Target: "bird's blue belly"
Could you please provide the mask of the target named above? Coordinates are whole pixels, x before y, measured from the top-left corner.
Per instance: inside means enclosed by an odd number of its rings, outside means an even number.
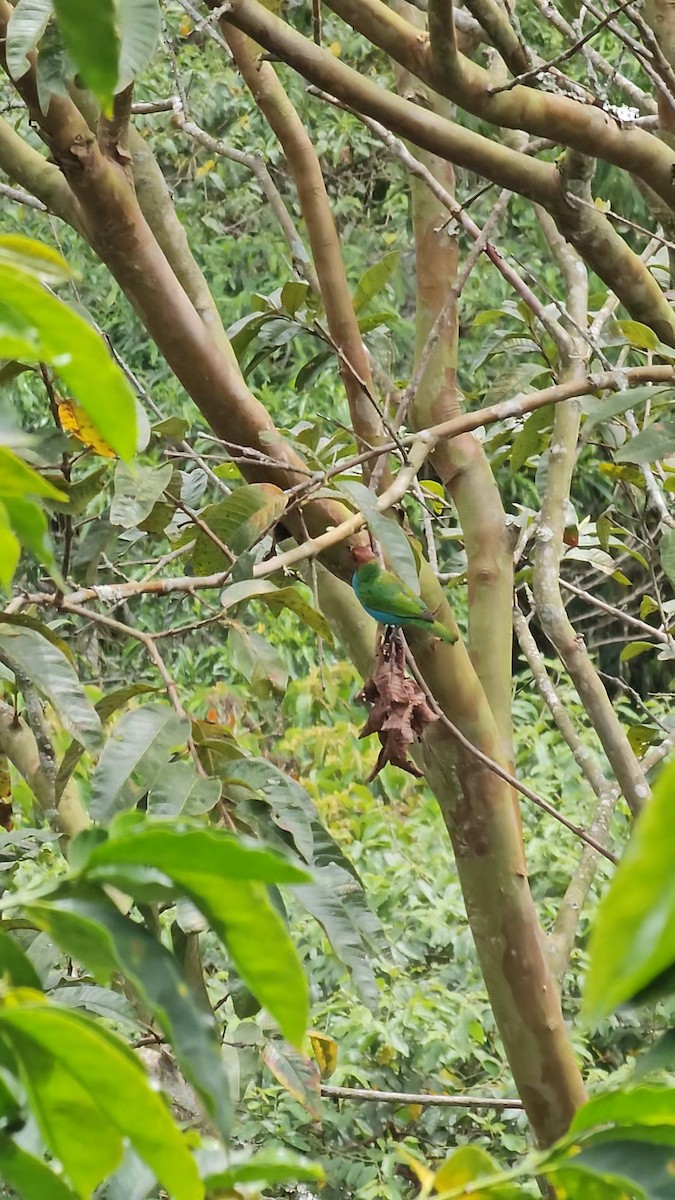
[[[378,622],[385,625],[400,627],[405,623],[405,619],[395,617],[390,613],[381,612],[366,605],[364,607],[368,614]]]

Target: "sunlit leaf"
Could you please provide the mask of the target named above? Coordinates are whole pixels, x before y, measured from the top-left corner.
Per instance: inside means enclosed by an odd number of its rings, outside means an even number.
[[[64,431],[71,433],[84,445],[100,456],[114,458],[116,453],[99,434],[82,407],[71,400],[60,400],[57,405],[59,420]]]
[[[123,373],[110,356],[102,339],[86,321],[44,288],[40,283],[25,272],[9,264],[0,262],[0,294],[11,297],[12,309],[37,332],[33,358],[52,366],[89,417],[101,436],[123,458],[132,458],[136,445],[136,404],[134,394]]]
[[[672,814],[675,797],[675,763],[671,763],[660,775],[651,800],[636,822],[633,833],[607,892],[600,903],[592,929],[590,948],[590,965],[585,987],[585,1006],[589,1017],[595,1020],[631,998],[675,962],[675,844],[672,837]]]
[[[204,1192],[195,1164],[163,1098],[151,1088],[140,1062],[126,1044],[82,1015],[42,1004],[6,1005],[0,1011],[0,1030],[10,1041],[14,1052],[19,1058],[28,1088],[38,1099],[36,1111],[44,1138],[78,1188],[86,1194],[121,1162],[124,1138],[128,1138],[144,1160],[150,1164],[176,1200],[202,1200]]]

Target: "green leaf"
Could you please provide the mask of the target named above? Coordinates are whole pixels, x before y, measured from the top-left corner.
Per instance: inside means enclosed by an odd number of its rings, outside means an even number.
[[[6,262],[31,274],[42,282],[54,285],[71,280],[73,273],[62,255],[52,248],[22,235],[12,234],[0,236],[0,262]]]
[[[383,290],[397,268],[400,256],[400,251],[390,251],[365,271],[358,283],[353,296],[353,304],[354,312],[357,313],[375,298]]]
[[[67,731],[90,749],[98,749],[102,740],[102,730],[98,715],[86,695],[82,685],[68,658],[49,640],[32,628],[7,626],[3,624],[0,628],[0,650],[10,668],[27,678],[50,702],[58,719]]]
[[[20,1147],[10,1138],[0,1133],[0,1178],[25,1200],[76,1200],[75,1194],[66,1183],[43,1162]]]
[[[142,694],[152,693],[160,690],[150,685],[141,683],[134,683],[115,690],[102,698],[95,706],[96,711],[101,721],[105,722],[119,709],[123,707],[132,699]],[[58,770],[55,785],[56,798],[59,799],[68,780],[77,766],[85,750],[81,742],[73,740],[68,747],[64,755]]]
[[[42,988],[40,980],[30,960],[15,940],[8,933],[0,932],[0,975],[6,983],[13,987],[31,988],[41,992]]]
[[[262,1151],[252,1154],[247,1150],[227,1152],[214,1150],[199,1151],[197,1156],[206,1185],[209,1190],[229,1191],[242,1184],[256,1185],[268,1191],[270,1186],[304,1182],[322,1183],[326,1175],[320,1164],[312,1162],[303,1156],[280,1146],[266,1145]]]
[[[94,849],[84,868],[85,876],[94,881],[119,884],[118,869],[137,864],[148,864],[174,881],[206,917],[228,949],[239,976],[277,1022],[283,1034],[292,1042],[299,1045],[306,1027],[308,1008],[307,983],[283,922],[271,906],[263,883],[304,882],[308,876],[299,868],[268,851],[252,848],[227,834],[178,826],[166,827],[152,825],[129,836],[113,838]]]
[[[606,422],[646,402],[657,402],[669,401],[673,395],[673,389],[664,389],[646,385],[613,393],[601,399],[593,397],[584,402],[583,407],[587,415],[584,425],[584,434],[588,434],[595,425]]]
[[[617,1199],[626,1196],[626,1187],[630,1187],[632,1195],[637,1195],[633,1189],[636,1185],[640,1190],[639,1195],[649,1200],[669,1200],[673,1193],[673,1166],[675,1159],[672,1144],[662,1145],[627,1138],[613,1140],[583,1148],[574,1160],[574,1168],[594,1173],[604,1180],[612,1179],[617,1185]]]
[[[244,601],[253,599],[263,601],[274,611],[286,607],[297,614],[306,626],[313,629],[323,638],[332,644],[332,633],[325,618],[303,595],[299,587],[294,585],[280,588],[268,580],[244,580],[226,587],[221,594],[220,602],[224,610]]]
[[[490,1155],[480,1147],[467,1145],[455,1150],[436,1172],[433,1178],[433,1189],[439,1193],[451,1192],[456,1188],[459,1195],[463,1184],[477,1184],[484,1181],[484,1188],[471,1187],[471,1193],[495,1200],[517,1200],[522,1194],[518,1187],[509,1184],[491,1183],[491,1177],[502,1174],[497,1165]]]
[[[675,590],[675,529],[671,528],[665,528],[661,534],[659,545],[659,553],[662,567],[665,574],[674,590]]]
[[[114,495],[110,510],[110,523],[128,529],[137,526],[147,518],[171,481],[174,471],[171,463],[156,467],[146,467],[136,464],[119,463],[116,468],[114,482]]]
[[[166,438],[171,441],[180,442],[184,440],[190,428],[189,422],[185,419],[177,416],[173,416],[158,422],[152,425],[152,433],[160,437]]]
[[[285,690],[288,680],[288,671],[278,650],[258,634],[238,627],[231,630],[228,642],[235,668],[240,671],[256,691],[265,694],[271,690],[281,692]]]
[[[123,458],[132,458],[136,448],[136,406],[134,393],[122,372],[110,356],[102,339],[88,323],[45,289],[38,281],[16,267],[0,262],[0,294],[11,297],[12,309],[35,329],[37,339],[31,359],[51,364],[84,410],[101,437]]]
[[[4,500],[11,498],[24,499],[29,496],[42,497],[57,500],[66,500],[65,494],[54,486],[25,463],[6,447],[0,446],[0,496]]]
[[[101,959],[98,950],[88,962],[87,949],[98,938],[102,938],[114,969],[122,972],[152,1011],[170,1042],[186,1078],[194,1085],[222,1135],[228,1136],[231,1118],[228,1084],[221,1058],[219,1035],[213,1018],[200,1007],[182,974],[173,955],[141,926],[118,912],[107,903],[74,896],[26,907],[27,914],[67,952],[98,973]]]
[[[648,651],[654,650],[657,648],[655,644],[644,641],[635,641],[623,647],[620,654],[620,662],[626,662]]]
[[[221,798],[221,785],[219,780],[200,778],[191,764],[176,762],[167,766],[149,792],[147,799],[147,811],[150,815],[176,817],[180,815],[197,816],[211,811]]]
[[[675,761],[663,770],[654,789],[653,797],[635,824],[633,833],[607,892],[600,903],[593,927],[590,945],[590,965],[585,987],[585,1006],[589,1018],[596,1020],[632,997],[675,961],[675,847],[672,836],[672,811],[675,798]]]
[[[51,0],[18,0],[10,17],[7,29],[6,56],[7,66],[10,76],[14,79],[19,79],[31,66],[27,55],[36,47],[46,28],[52,14]]]
[[[120,38],[119,75],[116,90],[122,90],[137,78],[150,62],[161,36],[161,20],[158,0],[118,0],[117,6]]]
[[[118,721],[102,752],[92,777],[90,810],[93,820],[106,823],[115,812],[134,807],[144,792],[148,790],[168,763],[172,753],[177,746],[184,746],[189,732],[188,722],[179,718],[171,707],[157,704],[142,706],[124,714]]]
[[[113,96],[118,75],[118,40],[114,0],[52,0],[55,13],[64,43],[84,82],[94,95],[106,113],[111,116]]]
[[[651,328],[639,322],[632,320],[617,320],[615,325],[623,335],[628,343],[636,348],[648,351],[658,350],[659,345],[659,339]]]
[[[605,1091],[593,1097],[577,1110],[571,1124],[569,1132],[570,1138],[576,1140],[586,1131],[596,1129],[601,1130],[609,1126],[633,1128],[638,1125],[646,1127],[670,1127],[668,1134],[671,1144],[675,1144],[675,1091],[671,1089],[642,1086],[637,1088],[625,1087],[620,1090]]]
[[[649,464],[668,457],[675,453],[675,417],[666,415],[663,419],[656,421],[649,425],[614,453],[615,461],[620,463],[624,462],[642,464]]]
[[[176,1200],[201,1200],[204,1194],[195,1163],[161,1096],[152,1088],[138,1059],[125,1043],[79,1014],[39,1004],[25,1004],[15,1008],[6,1004],[0,1011],[0,1031],[6,1034],[20,1062],[27,1085],[36,1100],[35,1110],[44,1138],[84,1197],[121,1162],[124,1137],[128,1138],[140,1156],[149,1164]]]
[[[373,491],[357,481],[343,481],[340,487],[354,502],[365,517],[372,534],[380,543],[391,570],[409,587],[419,596],[420,588],[415,558],[408,538],[395,519],[380,512],[377,506],[377,497]]]
[[[0,500],[0,586],[9,591],[20,557],[21,550],[19,541],[10,526],[9,515],[4,504]]]
[[[38,503],[26,499],[4,496],[2,502],[14,532],[24,548],[28,549],[40,563],[52,571],[55,565],[52,545],[48,533],[48,525],[45,513]]]
[[[530,414],[520,431],[513,441],[510,458],[510,470],[515,474],[521,470],[531,455],[538,453],[542,445],[541,431],[551,423],[551,412],[550,407],[545,407]]]
[[[277,522],[285,510],[287,500],[283,492],[272,484],[253,484],[237,488],[231,495],[217,504],[207,507],[201,514],[201,518],[218,538],[223,543],[236,555],[241,554]],[[196,574],[202,575],[214,573],[224,569],[228,564],[228,560],[214,543],[202,532],[198,532],[193,553],[193,568]]]

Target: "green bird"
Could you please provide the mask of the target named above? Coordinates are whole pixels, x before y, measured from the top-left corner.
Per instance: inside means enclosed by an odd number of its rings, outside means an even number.
[[[391,572],[382,569],[370,546],[360,544],[350,549],[356,566],[352,579],[352,585],[359,601],[370,616],[383,625],[393,627],[411,627],[422,630],[452,645],[457,639],[456,635],[435,619],[421,598]]]

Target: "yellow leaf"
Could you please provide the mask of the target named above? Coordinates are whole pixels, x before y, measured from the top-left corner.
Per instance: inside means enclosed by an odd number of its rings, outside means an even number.
[[[320,1075],[322,1080],[329,1079],[336,1069],[338,1056],[338,1046],[336,1041],[332,1038],[315,1030],[309,1030],[308,1034],[313,1054],[319,1068]]]
[[[434,1172],[427,1167],[424,1163],[419,1160],[402,1145],[397,1148],[397,1156],[401,1158],[411,1170],[417,1178],[421,1186],[421,1197],[428,1196],[434,1186],[435,1176]]]
[[[407,1107],[410,1118],[413,1123],[417,1122],[420,1118],[424,1110],[424,1106],[420,1104],[409,1104]]]
[[[335,57],[339,58],[341,54],[341,44],[337,41],[333,41],[328,47],[329,52]]]
[[[82,408],[71,400],[59,400],[57,405],[59,420],[64,431],[71,433],[82,443],[99,455],[108,458],[116,457],[115,453],[107,443],[102,439]]]
[[[188,17],[184,16],[180,22],[178,31],[180,36],[184,38],[188,37],[192,30],[192,23]]]
[[[199,167],[197,169],[195,173],[196,177],[200,178],[205,176],[212,171],[216,164],[215,159],[209,159]]]

